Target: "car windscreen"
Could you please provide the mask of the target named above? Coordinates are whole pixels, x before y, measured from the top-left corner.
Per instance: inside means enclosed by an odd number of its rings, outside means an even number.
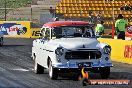
[[[59,27],[54,27],[52,31],[52,37],[60,38],[64,37],[67,38],[80,37],[91,38],[95,37],[95,34],[92,28],[93,27],[87,26],[63,26]]]

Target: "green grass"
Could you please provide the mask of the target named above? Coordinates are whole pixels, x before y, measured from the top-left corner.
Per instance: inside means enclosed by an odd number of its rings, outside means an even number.
[[[5,6],[5,1],[6,3],[6,8],[12,8],[9,10],[7,9],[7,14],[10,10],[11,12],[11,9],[15,9],[20,7],[24,7],[28,4],[31,4],[32,0],[0,0],[0,20],[4,20],[4,18],[1,18],[4,16],[5,8],[4,10]]]
[[[17,8],[27,5],[27,4],[32,2],[32,0],[0,0],[0,8],[4,8],[5,6],[5,1],[6,3],[7,8]]]

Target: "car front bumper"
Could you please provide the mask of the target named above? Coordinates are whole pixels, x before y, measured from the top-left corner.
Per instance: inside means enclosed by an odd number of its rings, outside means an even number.
[[[59,69],[65,68],[63,69],[67,68],[69,69],[72,68],[70,69],[75,68],[80,68],[79,65],[79,63],[68,63],[64,64],[53,64],[52,66],[55,68],[61,68]],[[94,68],[107,67],[112,67],[114,65],[111,63],[104,63],[106,64],[102,63],[92,63],[89,65],[85,64],[84,66],[83,64],[83,67],[88,68]]]

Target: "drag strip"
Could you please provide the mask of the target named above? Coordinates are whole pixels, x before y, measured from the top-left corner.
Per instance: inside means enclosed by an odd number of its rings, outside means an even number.
[[[85,87],[81,86],[81,85],[80,81],[75,81],[68,78],[59,77],[59,79],[57,80],[52,80],[48,77],[48,73],[47,71],[43,74],[35,74],[33,71],[33,65],[34,63],[32,59],[31,60],[31,56],[32,38],[31,40],[27,39],[21,39],[24,41],[18,40],[14,40],[6,39],[6,43],[8,43],[1,47],[0,48],[0,88],[21,88],[106,88],[104,87],[111,88],[132,88],[132,84],[128,85],[89,85]],[[111,68],[111,74],[109,79],[130,79],[132,82],[132,65],[125,64],[114,62],[113,61],[114,66],[115,67]],[[93,79],[101,79],[99,74],[94,74],[90,73],[90,78]],[[12,44],[9,44],[10,40]],[[14,46],[13,43],[16,43]],[[15,41],[17,42],[12,42]],[[18,41],[18,45],[17,43]]]

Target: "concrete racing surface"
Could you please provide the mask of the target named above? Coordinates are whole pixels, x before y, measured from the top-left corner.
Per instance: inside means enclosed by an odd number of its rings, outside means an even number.
[[[35,74],[33,71],[33,61],[31,58],[31,54],[32,40],[34,39],[5,39],[5,45],[1,47],[0,48],[0,88],[38,88],[132,88],[132,84],[128,85],[88,85],[84,87],[82,86],[81,85],[80,81],[75,81],[68,78],[59,77],[59,79],[57,80],[51,80],[48,75],[48,74],[47,70],[44,74]],[[109,79],[128,79],[132,81],[132,65],[125,64],[114,62],[113,61],[114,67],[111,68],[111,74]],[[92,74],[91,72],[90,77],[92,79],[101,79],[99,74]]]

